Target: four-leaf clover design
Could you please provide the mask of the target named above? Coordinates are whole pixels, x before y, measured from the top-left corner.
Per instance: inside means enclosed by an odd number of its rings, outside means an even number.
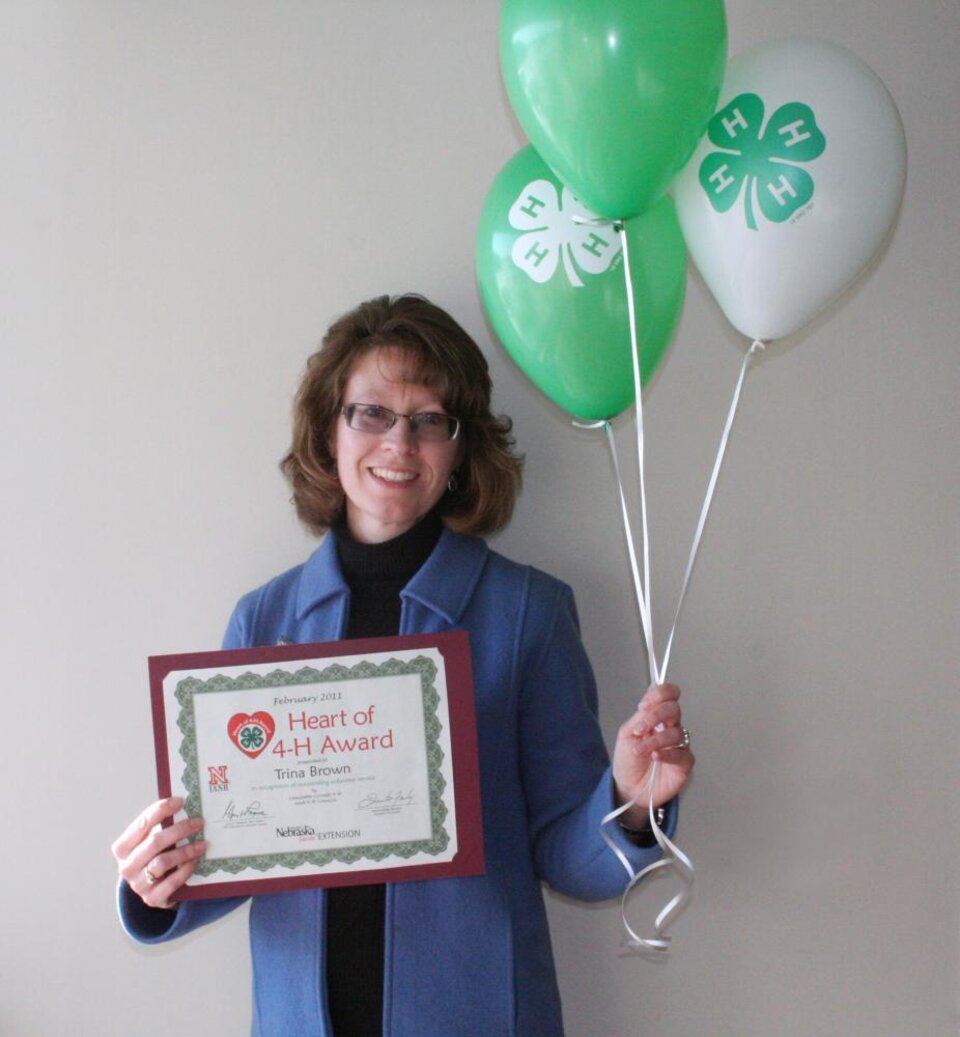
[[[571,285],[576,288],[585,286],[579,273],[597,275],[607,271],[621,251],[620,239],[611,227],[599,224],[597,215],[583,205],[565,185],[561,194],[550,180],[540,179],[531,182],[524,187],[508,212],[511,227],[524,232],[514,242],[511,253],[513,262],[535,282],[543,285],[553,277],[560,261]]]
[[[264,743],[264,732],[259,726],[247,726],[242,729],[239,735],[239,739],[242,747],[247,750],[260,748]]]
[[[743,193],[746,222],[749,229],[758,230],[754,210],[755,200],[767,220],[780,224],[812,199],[815,184],[811,174],[794,163],[813,161],[822,154],[826,146],[826,138],[817,125],[813,111],[801,102],[789,102],[776,109],[766,124],[764,102],[755,94],[743,92],[714,115],[708,125],[708,140],[725,151],[709,153],[700,165],[699,180],[714,209],[721,214],[729,211]]]

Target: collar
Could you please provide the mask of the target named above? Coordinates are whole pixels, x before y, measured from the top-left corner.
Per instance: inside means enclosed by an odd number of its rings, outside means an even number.
[[[403,533],[389,540],[379,543],[363,543],[355,541],[348,530],[344,512],[340,514],[330,529],[331,535],[335,538],[340,569],[349,586],[354,589],[377,581],[393,581],[400,586],[406,585],[422,567],[435,547],[444,527],[439,513],[434,509]]]
[[[489,553],[486,543],[480,538],[456,534],[445,528],[433,552],[401,593],[401,597],[412,599],[441,616],[449,625],[458,625],[479,581]],[[297,616],[302,619],[312,610],[325,603],[349,595],[349,588],[340,569],[334,537],[328,534],[303,566],[297,596]]]

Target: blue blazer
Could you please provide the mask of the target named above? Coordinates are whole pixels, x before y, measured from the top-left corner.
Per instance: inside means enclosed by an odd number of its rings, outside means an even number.
[[[483,876],[400,883],[387,885],[383,1037],[562,1037],[562,1018],[540,882],[579,900],[599,900],[621,895],[626,872],[598,835],[601,819],[613,806],[613,790],[607,755],[598,722],[596,685],[580,636],[573,594],[567,585],[531,567],[517,565],[489,549],[483,540],[444,531],[431,556],[402,592],[401,634],[467,629],[470,636],[475,687],[486,870]],[[249,919],[254,982],[253,1037],[332,1037],[325,996],[325,891],[308,890],[253,897]],[[307,561],[242,598],[230,620],[224,648],[334,640],[345,635],[350,592],[340,572],[333,537],[327,537]],[[241,899],[183,901],[175,916],[147,908],[127,886],[120,885],[120,913],[126,930],[147,944],[173,939],[234,909]],[[656,859],[660,850],[634,847],[612,824],[611,833],[637,869]],[[667,833],[675,827],[676,803],[668,811]]]

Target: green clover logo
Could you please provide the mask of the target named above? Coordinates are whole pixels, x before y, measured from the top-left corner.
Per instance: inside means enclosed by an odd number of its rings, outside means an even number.
[[[743,192],[746,223],[751,230],[758,230],[754,209],[756,203],[768,221],[782,223],[812,199],[815,185],[811,175],[794,163],[813,161],[822,154],[826,146],[826,139],[818,127],[812,110],[806,104],[791,102],[777,108],[764,127],[765,105],[758,95],[746,93],[739,95],[713,116],[708,125],[709,141],[725,151],[709,153],[699,167],[699,181],[716,212],[729,212]]]
[[[259,726],[247,726],[242,729],[239,735],[240,744],[245,750],[258,749],[264,744],[264,732]]]
[[[571,287],[584,287],[580,273],[595,275],[606,273],[622,250],[618,237],[611,227],[595,226],[598,217],[580,202],[566,186],[559,194],[556,186],[548,180],[542,179],[527,183],[509,210],[508,216],[511,227],[522,232],[512,245],[511,256],[514,264],[538,284],[544,284],[553,277],[561,262]]]

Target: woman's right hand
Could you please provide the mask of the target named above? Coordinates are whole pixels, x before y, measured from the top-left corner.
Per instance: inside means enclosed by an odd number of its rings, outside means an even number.
[[[118,864],[119,874],[147,906],[166,910],[176,906],[171,897],[192,875],[199,858],[206,852],[207,844],[203,841],[190,842],[178,847],[178,842],[200,831],[204,827],[202,818],[190,818],[162,827],[163,822],[173,817],[183,807],[183,800],[177,796],[154,803],[142,812],[112,845],[111,850]]]

